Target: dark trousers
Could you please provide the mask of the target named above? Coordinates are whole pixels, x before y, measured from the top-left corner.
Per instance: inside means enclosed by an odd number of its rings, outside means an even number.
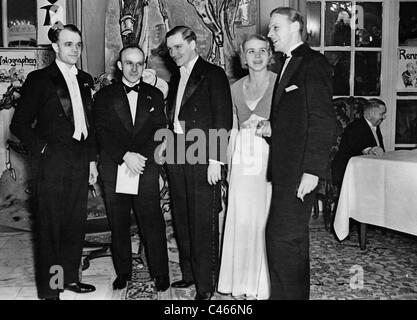
[[[207,179],[207,170],[208,166],[204,164],[191,165],[187,164],[171,164],[167,166],[171,200],[171,206],[175,232],[175,236],[178,243],[180,264],[183,279],[187,281],[195,281],[196,285],[196,289],[199,293],[214,292],[217,280],[219,264],[219,213],[221,209],[220,184],[218,183],[214,186],[209,185]]]
[[[78,142],[74,140],[72,144],[64,146],[48,146],[38,160],[35,195],[37,199],[36,234],[36,271],[39,298],[49,298],[59,296],[58,288],[50,288],[59,283],[53,277],[58,274],[53,266],[61,266],[64,273],[63,283],[79,282],[79,268],[81,260],[87,213],[88,185],[89,163],[84,142]]]
[[[297,198],[294,188],[285,187],[274,184],[273,189],[270,215],[268,218],[266,228],[266,243],[268,264],[271,284],[271,300],[302,300],[309,299],[310,283],[309,244],[309,222],[315,195],[311,193],[304,197],[304,202]]]
[[[160,208],[159,177],[159,173],[157,165],[150,161],[146,166],[144,172],[140,177],[138,195],[132,195],[115,193],[115,182],[104,181],[104,187],[106,208],[109,225],[112,233],[112,254],[115,270],[118,275],[125,274],[131,275],[132,271],[132,255],[130,231],[131,223],[131,210],[133,209],[144,245],[146,256],[150,271],[152,277],[160,276],[169,273],[168,264],[168,258],[166,234],[166,227],[163,215]]]

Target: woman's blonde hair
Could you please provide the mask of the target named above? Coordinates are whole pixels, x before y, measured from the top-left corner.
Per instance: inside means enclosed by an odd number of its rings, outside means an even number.
[[[267,44],[267,48],[270,57],[271,59],[272,54],[270,42],[268,38],[262,35],[256,33],[248,35],[244,38],[240,46],[240,53],[239,55],[242,68],[246,69],[248,68],[246,64],[245,57],[245,46],[248,41],[253,40],[258,40],[263,41]],[[268,65],[272,62],[270,58],[269,60]]]

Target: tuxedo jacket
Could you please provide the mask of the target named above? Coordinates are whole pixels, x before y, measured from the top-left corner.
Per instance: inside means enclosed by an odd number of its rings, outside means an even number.
[[[179,121],[185,121],[185,128],[183,128],[185,136],[192,129],[199,129],[204,132],[206,139],[206,159],[218,160],[226,163],[227,143],[227,139],[221,143],[209,139],[209,129],[225,129],[228,133],[232,127],[232,105],[230,87],[227,77],[223,69],[206,61],[199,57],[196,62],[189,77],[184,93],[178,117]],[[172,130],[176,105],[176,100],[178,87],[180,76],[179,72],[172,75],[169,88],[167,115],[169,126]],[[192,145],[193,141],[186,142],[186,146]]]
[[[377,146],[377,142],[365,118],[360,118],[349,124],[345,129],[343,133],[339,148],[332,165],[332,175],[333,183],[340,186],[341,185],[346,167],[351,157],[362,155],[362,150],[369,147]],[[380,141],[380,145],[384,150],[383,139],[378,125],[377,130],[377,135]]]
[[[142,81],[139,86],[135,123],[132,119],[128,98],[122,83],[114,83],[103,88],[96,94],[94,107],[97,135],[97,139],[99,147],[99,163],[101,178],[105,181],[115,181],[117,174],[117,166],[124,162],[123,157],[127,151],[139,153],[147,158],[147,162],[154,162],[154,153],[155,149],[162,141],[154,141],[154,134],[159,129],[166,128],[166,120],[164,112],[164,101],[162,92],[154,87]]]
[[[50,147],[58,146],[63,147],[69,145],[75,141],[72,137],[74,132],[74,121],[73,110],[69,92],[64,77],[55,62],[48,67],[29,73],[21,89],[21,96],[10,126],[11,132],[20,139],[31,154],[36,158],[40,156],[42,150],[45,146],[45,152],[49,152]],[[95,131],[92,116],[92,104],[91,89],[93,86],[93,79],[89,74],[78,69],[77,79],[82,99],[88,134],[85,145],[89,160],[96,161]]]
[[[283,73],[281,80],[277,79],[274,90],[270,119],[272,128],[270,159],[268,169],[269,176],[273,183],[296,189],[303,173],[308,173],[322,178],[325,174],[331,146],[335,140],[336,126],[336,118],[332,103],[332,75],[330,66],[323,55],[309,48],[307,44],[303,44],[292,51],[292,57]]]

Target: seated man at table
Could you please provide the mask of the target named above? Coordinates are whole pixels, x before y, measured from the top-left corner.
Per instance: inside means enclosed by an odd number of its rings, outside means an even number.
[[[364,106],[363,117],[349,124],[344,130],[338,152],[335,157],[332,168],[332,178],[335,185],[341,187],[346,167],[351,157],[362,155],[375,155],[380,156],[385,152],[382,135],[380,129],[380,125],[386,117],[386,112],[387,110],[384,102],[376,98],[372,98]]]

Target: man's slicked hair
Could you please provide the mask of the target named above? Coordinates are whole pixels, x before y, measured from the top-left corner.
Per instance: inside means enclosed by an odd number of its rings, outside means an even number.
[[[304,30],[304,24],[305,26],[303,15],[298,11],[290,7],[280,7],[273,9],[270,14],[271,18],[274,14],[278,14],[287,16],[290,21],[293,22],[299,22],[300,27],[299,31],[301,35],[302,34]]]
[[[82,36],[81,32],[75,25],[71,24],[67,24],[62,27],[55,28],[51,27],[48,32],[48,37],[51,42],[54,43],[58,42],[60,32],[65,29],[66,30],[79,34],[80,38],[82,38]]]
[[[184,40],[185,40],[189,43],[194,40],[195,42],[197,38],[195,32],[190,28],[186,26],[177,26],[175,27],[166,33],[166,35],[165,39],[166,39],[171,36],[178,34],[181,34],[183,39]]]

